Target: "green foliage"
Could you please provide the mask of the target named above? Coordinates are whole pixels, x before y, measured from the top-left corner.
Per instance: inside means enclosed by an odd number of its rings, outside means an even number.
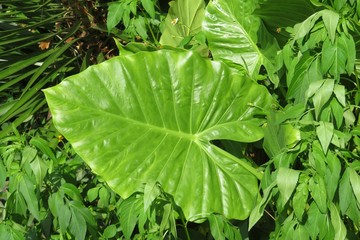
[[[360,129],[359,122],[360,104],[359,74],[360,4],[353,0],[258,0],[171,1],[166,18],[164,2],[151,0],[93,1],[93,8],[75,1],[61,8],[62,4],[32,0],[22,6],[16,1],[2,4],[0,30],[4,35],[0,39],[0,58],[7,60],[0,63],[1,98],[6,100],[0,107],[0,118],[3,130],[0,134],[0,209],[1,213],[0,236],[10,239],[239,239],[357,239],[360,233]],[[120,56],[88,69],[63,81],[60,85],[45,90],[53,115],[55,125],[66,139],[55,130],[45,114],[35,114],[45,104],[38,90],[58,82],[70,74],[83,70],[92,63],[105,61],[106,54],[83,53],[79,64],[71,57],[75,46],[91,46],[78,32],[86,26],[114,37]],[[63,19],[65,10],[86,9],[78,12],[83,24]],[[39,50],[36,44],[50,38],[52,44],[48,51]],[[40,9],[51,9],[42,16],[31,10],[29,2]],[[69,24],[62,24],[58,34],[51,30],[59,18]],[[31,129],[20,135],[12,125]],[[108,9],[97,15],[90,9]],[[19,125],[33,115],[38,118]],[[94,31],[86,30],[89,37],[95,36]],[[109,45],[97,38],[94,43]],[[64,40],[74,35],[73,42]],[[100,21],[107,15],[106,25]]]
[[[144,183],[159,182],[165,191],[174,196],[174,200],[182,209],[187,219],[202,218],[213,211],[235,219],[247,218],[256,198],[257,186],[256,177],[262,176],[244,159],[237,159],[210,143],[211,140],[226,139],[242,142],[252,142],[260,140],[263,135],[261,125],[264,121],[261,116],[267,114],[263,109],[269,108],[272,99],[265,88],[237,74],[232,74],[226,65],[216,62],[212,62],[190,52],[158,51],[130,55],[113,59],[103,64],[98,65],[68,79],[55,87],[45,90],[45,94],[50,107],[55,125],[73,145],[75,150],[121,197],[126,198],[135,192],[140,190]],[[242,196],[235,204],[222,198],[222,194],[235,198]],[[134,61],[144,67],[148,72],[137,72]],[[94,93],[91,98],[80,98],[77,96],[85,96],[90,92]],[[133,151],[141,147],[145,151]]]
[[[28,0],[24,1],[0,1],[0,99],[0,124],[1,128],[0,137],[4,137],[16,127],[21,125],[21,129],[28,125],[44,124],[38,121],[40,112],[46,114],[46,102],[40,89],[56,84],[69,75],[77,73],[93,63],[106,58],[103,42],[111,38],[101,31],[102,12],[103,8],[98,1],[94,2],[96,8],[89,3],[85,4],[75,1],[57,1]],[[111,49],[111,44],[106,47]]]
[[[184,46],[186,42],[190,42],[191,37],[193,37],[201,31],[201,27],[204,16],[205,8],[205,4],[203,0],[176,0],[169,2],[170,8],[165,20],[165,27],[161,36],[160,43],[163,45],[167,45],[175,47],[180,46]]]
[[[106,24],[107,28],[107,31],[112,33],[126,42],[135,40],[140,41],[146,41],[151,40],[151,42],[157,45],[161,28],[162,28],[164,17],[160,9],[157,5],[157,0],[140,0],[142,1],[134,0],[119,0],[108,3],[108,11]]]
[[[245,69],[247,74],[255,79],[258,78],[261,66],[265,67],[269,77],[272,82],[277,85],[279,80],[277,75],[275,74],[279,67],[276,58],[279,47],[274,37],[267,32],[259,17],[252,14],[257,5],[257,1],[241,1],[241,4],[235,0],[229,1],[213,1],[207,5],[204,24],[204,31],[213,57],[217,60],[222,60],[240,70]]]

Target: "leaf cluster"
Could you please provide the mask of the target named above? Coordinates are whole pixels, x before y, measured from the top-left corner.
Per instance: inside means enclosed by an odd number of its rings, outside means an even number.
[[[60,238],[191,239],[358,239],[360,224],[360,151],[359,27],[360,5],[355,0],[269,0],[265,1],[221,0],[171,1],[166,18],[157,0],[127,0],[110,2],[108,8],[106,26],[97,25],[96,29],[113,34],[120,56],[91,67],[82,62],[82,72],[69,77],[56,86],[44,90],[52,115],[53,124],[63,137],[57,139],[52,125],[26,134],[4,135],[1,147],[0,181],[3,207],[0,231],[11,239],[27,236]],[[25,92],[45,73],[53,70],[55,56],[62,56],[77,40],[73,42],[59,41],[59,47],[23,61],[29,67],[45,58],[40,68],[34,68]],[[15,62],[0,75],[11,82],[22,81],[22,74],[11,80],[22,68]],[[90,15],[80,11],[90,25],[96,22]],[[75,28],[70,37],[83,25],[70,24],[69,29]],[[14,117],[8,109],[2,108],[3,116]],[[66,5],[74,9],[83,9],[78,3]],[[37,39],[41,39],[43,33],[36,29]],[[5,50],[4,57],[15,52]],[[12,14],[20,19],[23,14]]]

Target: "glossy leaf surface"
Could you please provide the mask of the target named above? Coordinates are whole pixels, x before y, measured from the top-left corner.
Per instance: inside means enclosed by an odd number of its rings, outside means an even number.
[[[160,43],[164,45],[168,45],[176,47],[181,43],[184,38],[189,36],[193,36],[201,30],[201,26],[204,16],[205,9],[205,5],[204,0],[177,0],[169,2],[170,8],[168,14],[165,20],[165,28],[160,40]]]
[[[257,179],[262,175],[244,160],[239,159],[212,144],[211,140],[226,139],[244,142],[256,141],[264,137],[260,125],[264,122],[259,116],[264,114],[263,109],[268,109],[272,99],[265,88],[239,75],[235,75],[225,64],[204,59],[192,52],[183,52],[160,51],[149,53],[141,53],[114,58],[102,64],[92,67],[77,75],[70,77],[57,86],[44,91],[51,110],[56,127],[72,144],[77,153],[89,164],[93,171],[102,176],[112,188],[124,198],[142,189],[145,183],[159,182],[165,191],[173,195],[175,201],[182,209],[187,218],[195,218],[213,212],[218,212],[230,218],[243,219],[247,217],[253,207],[257,193]]]
[[[225,61],[233,66],[240,65],[247,70],[251,77],[255,77],[259,72],[261,66],[264,66],[267,71],[272,82],[278,84],[278,79],[275,75],[276,70],[275,61],[275,56],[277,55],[278,47],[276,40],[269,34],[261,23],[260,18],[252,14],[256,6],[256,1],[238,1],[232,0],[228,1],[222,0],[217,0],[208,4],[205,14],[205,20],[203,24],[203,28],[205,32],[211,52],[215,60],[220,59]]]

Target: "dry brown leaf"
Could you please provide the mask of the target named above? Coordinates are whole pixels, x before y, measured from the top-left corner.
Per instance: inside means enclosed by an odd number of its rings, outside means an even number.
[[[39,47],[41,50],[45,50],[49,48],[50,44],[50,41],[41,41],[43,42],[39,42]]]
[[[64,41],[67,43],[70,43],[74,38],[75,37],[70,37]]]

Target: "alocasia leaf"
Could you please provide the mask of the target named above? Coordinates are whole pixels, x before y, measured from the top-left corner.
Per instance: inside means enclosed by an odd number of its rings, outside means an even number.
[[[269,34],[261,23],[260,18],[252,14],[257,5],[256,1],[232,0],[214,0],[209,3],[206,9],[205,16],[205,20],[203,24],[203,28],[205,32],[212,55],[215,60],[220,59],[225,61],[231,65],[236,67],[240,65],[248,71],[249,75],[255,78],[258,74],[261,66],[263,65],[267,71],[272,82],[278,84],[278,76],[274,73],[277,71],[276,56],[279,49],[278,45],[274,37]]]
[[[44,90],[56,127],[73,146],[76,152],[87,162],[94,172],[102,176],[113,189],[124,198],[142,189],[145,183],[159,182],[164,190],[172,195],[188,219],[202,217],[211,212],[221,213],[229,218],[244,219],[248,216],[254,205],[257,194],[257,181],[262,175],[244,160],[240,160],[211,143],[214,139],[226,139],[244,142],[252,142],[263,138],[263,132],[260,126],[264,121],[261,117],[270,106],[271,98],[266,88],[233,72],[223,63],[211,61],[191,52],[162,51],[141,53],[117,57],[70,77],[57,86]]]
[[[204,0],[176,0],[169,3],[170,7],[168,14],[165,20],[165,28],[160,40],[160,44],[176,47],[182,42],[185,37],[193,36],[201,30],[201,26],[204,16],[205,8],[205,4]]]

